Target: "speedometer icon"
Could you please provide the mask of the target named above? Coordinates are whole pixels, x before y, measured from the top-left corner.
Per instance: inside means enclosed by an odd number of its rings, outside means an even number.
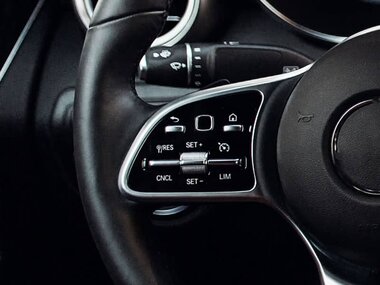
[[[230,151],[230,145],[227,143],[218,143],[219,147],[219,151],[222,153],[225,153]]]

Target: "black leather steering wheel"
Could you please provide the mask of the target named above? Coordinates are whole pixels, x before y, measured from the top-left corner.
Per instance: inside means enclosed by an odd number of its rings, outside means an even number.
[[[146,202],[171,203],[248,201],[267,204],[279,211],[294,225],[317,260],[322,282],[326,283],[335,275],[353,282],[362,282],[355,279],[359,276],[369,282],[380,262],[380,222],[379,177],[377,173],[380,166],[379,104],[380,88],[380,33],[376,28],[359,34],[333,49],[315,64],[291,73],[203,90],[163,107],[154,107],[144,102],[137,96],[134,86],[135,71],[140,60],[162,28],[170,3],[166,0],[105,0],[99,2],[86,37],[82,55],[76,95],[74,119],[75,159],[82,201],[97,245],[114,280],[122,284],[165,284],[150,243],[148,210],[138,204]],[[145,146],[171,115],[190,110],[196,114],[199,109],[231,105],[241,111],[239,106],[250,106],[246,115],[253,118],[242,131],[248,135],[249,155],[233,163],[240,167],[244,164],[242,185],[229,184],[219,189],[200,188],[193,192],[186,186],[180,187],[176,184],[168,191],[162,188],[145,189],[128,181],[135,173],[134,166],[141,165],[140,156]],[[222,162],[208,158],[209,153],[203,151],[196,154],[206,154],[202,167],[187,169],[182,165],[188,163],[192,166],[199,162],[185,156],[176,161],[184,174],[194,173]],[[220,180],[231,178],[227,175]]]

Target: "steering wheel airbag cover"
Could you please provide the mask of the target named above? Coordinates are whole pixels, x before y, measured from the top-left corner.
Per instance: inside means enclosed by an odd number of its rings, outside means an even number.
[[[334,48],[318,61],[300,81],[293,92],[287,104],[280,125],[277,148],[279,172],[287,202],[296,219],[313,236],[330,250],[350,260],[363,264],[379,263],[380,241],[380,228],[379,224],[380,208],[380,202],[379,197],[366,195],[348,187],[336,172],[331,159],[330,144],[334,127],[344,112],[355,104],[379,94],[380,86],[379,74],[380,64],[380,32],[376,31],[356,37]]]

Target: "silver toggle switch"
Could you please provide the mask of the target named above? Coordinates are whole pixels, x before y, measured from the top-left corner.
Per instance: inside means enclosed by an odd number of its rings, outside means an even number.
[[[194,175],[201,174],[199,175],[207,174],[208,170],[208,158],[209,154],[206,152],[189,152],[187,153],[182,153],[180,157],[180,165],[181,171],[183,174],[190,175]]]

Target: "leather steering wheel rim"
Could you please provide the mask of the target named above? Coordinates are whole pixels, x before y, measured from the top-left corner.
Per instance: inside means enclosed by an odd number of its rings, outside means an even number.
[[[115,0],[99,2],[86,37],[81,59],[76,95],[74,119],[74,141],[76,165],[81,196],[87,218],[95,240],[105,263],[116,283],[131,284],[160,284],[158,274],[146,245],[148,237],[144,227],[149,216],[144,209],[133,203],[120,199],[121,195],[118,189],[118,173],[122,160],[142,125],[154,113],[155,108],[145,103],[136,96],[134,81],[136,67],[141,58],[161,30],[165,21],[170,1],[164,0]]]

